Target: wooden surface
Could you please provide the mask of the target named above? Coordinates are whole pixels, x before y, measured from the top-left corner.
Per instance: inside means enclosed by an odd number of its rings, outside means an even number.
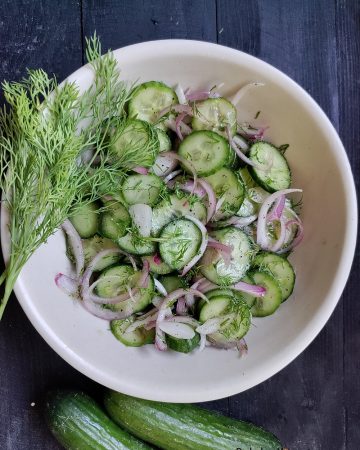
[[[215,42],[242,50],[269,62],[292,77],[310,93],[326,112],[339,132],[347,150],[358,185],[360,172],[359,134],[360,118],[360,5],[358,1],[310,0],[150,0],[85,0],[81,1],[63,0],[1,0],[0,5],[0,79],[18,79],[25,74],[25,68],[43,67],[61,80],[82,65],[84,36],[92,34],[96,28],[105,48],[115,48],[142,41],[167,38],[197,39]],[[360,448],[360,311],[358,290],[360,281],[358,250],[352,273],[342,298],[326,327],[304,353],[285,369],[264,383],[246,392],[230,398],[208,403],[206,407],[261,425],[274,432],[292,450],[335,450]],[[80,387],[99,397],[102,389],[70,367],[53,352],[32,327],[13,297],[0,326],[0,448],[5,450],[50,450],[60,448],[48,432],[42,416],[41,401],[48,388],[61,386]]]

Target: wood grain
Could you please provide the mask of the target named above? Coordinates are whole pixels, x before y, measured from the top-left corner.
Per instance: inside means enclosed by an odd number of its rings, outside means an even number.
[[[96,30],[101,37],[104,49],[115,48],[146,40],[172,38],[196,39],[216,42],[242,50],[269,62],[289,75],[307,90],[326,112],[342,137],[359,187],[360,157],[358,153],[360,113],[360,6],[358,1],[332,0],[305,1],[270,0],[153,0],[147,1],[133,0],[64,0],[55,4],[50,0],[3,0],[0,4],[0,79],[18,79],[24,75],[26,67],[42,67],[62,79],[82,64],[84,38]],[[359,284],[360,257],[358,248],[352,274],[341,301],[325,328],[307,350],[285,369],[264,383],[246,392],[230,398],[204,404],[208,408],[261,425],[276,433],[291,450],[357,450],[360,446],[360,384],[359,380],[360,312],[357,291]],[[7,450],[53,450],[60,448],[48,432],[42,416],[41,405],[44,394],[48,389],[63,386],[83,388],[100,400],[103,389],[66,364],[39,336],[13,297],[0,326],[0,395],[0,448]]]

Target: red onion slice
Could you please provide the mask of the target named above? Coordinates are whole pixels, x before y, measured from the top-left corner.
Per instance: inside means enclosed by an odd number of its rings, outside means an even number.
[[[275,202],[273,207],[269,215],[267,220],[269,221],[278,220],[281,218],[285,205],[286,198],[285,195],[281,195],[283,196],[278,197]]]
[[[76,274],[79,278],[84,269],[85,260],[83,248],[81,239],[78,233],[75,228],[69,220],[64,220],[66,221],[62,224],[62,228],[68,237],[72,252],[74,256],[75,260]]]
[[[158,279],[154,278],[154,283],[156,288],[158,292],[164,296],[168,295],[167,291],[163,285]]]
[[[187,324],[195,328],[199,326],[200,324],[197,320],[192,317],[188,316],[174,316],[164,319],[169,322],[178,322],[182,323]]]
[[[163,179],[164,183],[168,184],[174,178],[182,173],[182,170],[177,170],[170,173]]]
[[[194,223],[200,230],[202,238],[202,241],[199,250],[195,256],[187,263],[183,269],[181,274],[182,276],[186,275],[189,271],[200,259],[204,253],[208,244],[208,240],[207,231],[205,227],[199,220],[194,217],[186,215],[185,214],[184,218]]]
[[[184,297],[180,297],[182,298],[178,299],[176,307],[176,314],[180,316],[183,316],[187,314],[188,310],[187,304],[185,299]]]
[[[198,182],[204,190],[206,192],[208,200],[207,215],[207,223],[209,222],[214,215],[216,211],[217,205],[216,196],[214,191],[210,184],[205,180],[201,178],[198,181]]]
[[[238,147],[246,152],[249,150],[249,146],[247,142],[243,137],[239,135],[235,135],[233,138],[233,141]]]
[[[275,201],[278,197],[292,193],[298,192],[302,192],[302,189],[284,189],[286,190],[281,190],[274,193],[269,196],[263,203],[260,209],[258,217],[257,226],[257,243],[262,249],[266,250],[270,250],[270,246],[268,237],[267,232],[267,222],[268,212],[270,208]]]
[[[199,91],[194,91],[186,92],[185,96],[187,100],[191,102],[196,101],[201,101],[205,100],[209,98],[211,93],[210,90],[197,90]]]
[[[254,222],[257,218],[257,215],[250,215],[252,216],[244,217],[234,216],[226,220],[220,222],[222,226],[227,226],[232,225],[236,227],[241,228],[249,225]]]
[[[173,322],[165,320],[159,324],[159,326],[160,330],[169,335],[179,339],[191,339],[195,336],[195,332],[193,328],[190,326],[184,323],[178,322]]]
[[[187,169],[192,175],[194,183],[193,191],[191,193],[193,194],[197,184],[197,174],[195,169],[192,163],[179,155],[173,152],[163,152],[162,155],[164,156],[168,156],[168,157],[178,161],[183,165],[183,167]]]
[[[231,102],[236,106],[237,106],[240,101],[243,97],[247,93],[254,88],[259,87],[265,86],[265,84],[260,82],[252,82],[243,86],[236,92],[232,98]]]
[[[159,119],[169,112],[179,113],[184,113],[191,116],[193,115],[193,109],[191,106],[182,104],[175,104],[167,107],[162,110],[158,113],[158,119]]]
[[[172,154],[171,156],[166,155],[164,156],[163,152],[158,155],[152,168],[153,173],[158,176],[162,177],[167,175],[173,171],[176,167],[177,165],[177,161],[173,158]]]
[[[188,180],[184,183],[182,183],[178,184],[178,188],[184,191],[189,192],[193,194],[195,194],[201,198],[202,198],[206,195],[206,191],[200,186],[195,186],[194,182],[192,180]],[[174,188],[176,181],[177,180],[172,180],[168,185],[169,188]],[[198,180],[198,181],[199,185],[201,179]]]
[[[133,167],[131,170],[139,174],[143,175],[147,175],[149,171],[148,170],[147,168],[139,166],[135,166],[137,167]]]
[[[181,85],[179,84],[177,84],[175,88],[175,92],[178,98],[179,104],[187,104],[187,100],[183,89]]]
[[[286,223],[286,227],[288,227],[294,224],[298,225],[298,229],[297,234],[293,241],[286,247],[276,253],[281,254],[286,253],[294,248],[300,244],[303,239],[304,235],[304,230],[303,225],[300,219],[298,217],[297,220],[291,220]]]
[[[70,296],[77,296],[78,294],[79,284],[78,280],[72,278],[62,273],[58,273],[55,277],[55,282],[58,288],[59,288],[65,293]]]
[[[247,164],[256,168],[259,170],[267,170],[269,169],[268,165],[261,165],[254,162],[247,157],[240,149],[236,144],[233,139],[231,135],[230,127],[228,125],[226,131],[229,143],[231,147],[239,157],[239,158]]]
[[[223,320],[222,318],[216,317],[214,318],[208,319],[206,322],[196,328],[196,332],[200,334],[206,334],[204,335],[212,334],[218,331]]]
[[[274,244],[270,247],[270,250],[275,253],[279,251],[284,244],[285,243],[286,235],[286,224],[284,219],[282,218],[281,217],[279,221],[280,225],[280,234],[278,238]]]
[[[237,283],[231,286],[231,289],[234,289],[239,291],[244,292],[257,297],[262,297],[266,294],[266,290],[263,286],[254,285],[240,281],[240,282]]]
[[[183,119],[188,115],[186,114],[188,113],[184,112],[178,115],[175,121],[175,123],[176,133],[178,137],[181,141],[183,140],[183,136],[181,132],[181,124],[183,123]]]
[[[128,291],[113,297],[102,297],[95,294],[93,292],[95,288],[100,282],[105,281],[109,279],[118,279],[118,276],[109,276],[102,278],[100,278],[94,282],[90,285],[88,294],[90,299],[95,303],[100,304],[116,304],[127,300],[138,293],[139,289],[135,288],[130,293],[129,289]]]

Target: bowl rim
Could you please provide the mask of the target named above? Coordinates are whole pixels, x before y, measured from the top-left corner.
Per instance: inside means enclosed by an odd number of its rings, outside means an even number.
[[[37,311],[33,309],[31,301],[28,297],[21,275],[15,285],[14,291],[23,310],[34,327],[50,346],[54,350],[70,365],[93,380],[103,385],[130,395],[151,400],[180,402],[184,403],[208,401],[226,397],[245,391],[268,379],[284,368],[303,352],[321,331],[329,319],[340,299],[350,273],[355,251],[357,235],[357,204],[355,184],[349,160],[343,145],[334,127],[325,113],[312,97],[298,84],[278,69],[263,60],[236,49],[209,42],[195,40],[177,39],[162,39],[143,42],[126,46],[113,51],[115,56],[125,51],[131,51],[134,58],[140,51],[155,51],[157,55],[164,55],[167,51],[185,53],[189,55],[204,54],[204,50],[217,59],[242,58],[241,64],[251,64],[267,71],[278,80],[282,81],[300,97],[297,101],[301,102],[307,109],[311,108],[322,128],[326,128],[337,149],[336,157],[342,169],[343,176],[342,180],[347,192],[346,203],[346,231],[342,250],[333,284],[324,301],[312,320],[292,342],[285,352],[273,359],[269,368],[246,382],[240,376],[236,381],[220,383],[211,390],[206,389],[200,392],[177,393],[168,391],[158,392],[152,391],[150,386],[143,384],[135,387],[124,380],[110,376],[89,363],[63,343]],[[65,79],[78,80],[89,68],[88,64],[78,69]],[[4,260],[7,256],[4,251],[5,234],[1,232],[1,241]],[[4,210],[2,205],[2,219]]]

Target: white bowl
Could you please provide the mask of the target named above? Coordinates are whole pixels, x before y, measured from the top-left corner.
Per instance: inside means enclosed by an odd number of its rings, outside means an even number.
[[[54,277],[57,272],[71,270],[65,255],[65,245],[62,233],[58,232],[36,252],[23,270],[16,284],[15,292],[25,312],[34,326],[54,350],[76,369],[103,385],[134,396],[155,400],[181,402],[199,402],[220,398],[244,391],[274,375],[302,352],[322,329],[336,306],[349,274],[354,253],[357,227],[357,209],[354,182],[346,154],[338,135],[322,110],[304,90],[277,69],[251,56],[232,49],[204,42],[177,40],[167,40],[141,43],[114,51],[124,79],[144,81],[149,80],[161,80],[170,85],[178,83],[185,87],[200,88],[224,81],[222,93],[229,96],[243,85],[252,81],[263,81],[267,86],[255,89],[244,97],[239,110],[239,118],[271,126],[266,137],[277,145],[290,143],[287,155],[293,174],[293,186],[304,188],[302,216],[306,233],[304,241],[291,257],[297,276],[295,291],[289,300],[272,316],[257,320],[247,337],[249,352],[247,357],[240,359],[235,352],[210,349],[188,355],[171,352],[160,353],[152,346],[138,349],[125,347],[111,335],[108,323],[94,317],[55,287]],[[92,78],[92,71],[86,65],[69,77],[83,88],[88,87]],[[5,256],[10,251],[4,213],[2,219],[2,245]],[[256,121],[252,120],[259,109],[261,113]]]

